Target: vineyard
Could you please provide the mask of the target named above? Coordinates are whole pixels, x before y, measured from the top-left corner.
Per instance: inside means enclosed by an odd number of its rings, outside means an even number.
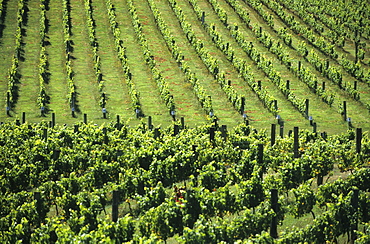
[[[0,4],[1,78],[0,88],[3,95],[4,112],[0,114],[0,121],[12,121],[26,116],[28,122],[46,121],[56,115],[60,124],[72,124],[83,121],[84,116],[98,124],[114,121],[117,115],[134,126],[150,116],[156,124],[167,126],[182,116],[191,127],[215,119],[228,126],[236,126],[246,118],[257,128],[267,128],[278,119],[281,126],[310,129],[314,123],[321,131],[332,133],[343,133],[351,126],[369,130],[370,107],[369,8],[365,2],[333,3],[322,0],[298,1],[264,0],[188,0],[133,1],[101,0],[55,1],[1,0]]]
[[[241,124],[230,130],[214,123],[190,129],[179,124],[163,129],[143,124],[134,128],[121,123],[114,123],[104,126],[80,123],[70,127],[59,126],[49,127],[48,123],[34,124],[18,124],[14,122],[0,125],[1,165],[2,172],[0,180],[1,198],[1,229],[0,242],[5,243],[92,243],[121,243],[125,242],[144,243],[291,243],[316,243],[357,241],[354,243],[370,243],[370,208],[369,183],[370,137],[359,128],[340,135],[329,136],[295,128],[289,136],[282,137],[257,130],[249,125]]]
[[[164,243],[370,243],[370,137],[370,6],[367,1],[283,0],[0,0],[0,89],[4,108],[0,115],[0,207],[0,243],[7,243]]]

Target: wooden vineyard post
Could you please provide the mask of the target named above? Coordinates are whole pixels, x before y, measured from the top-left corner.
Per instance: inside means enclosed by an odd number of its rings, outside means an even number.
[[[298,152],[299,146],[299,133],[298,135],[299,130],[298,127],[294,127],[294,132],[293,130],[294,138],[294,143],[293,147],[294,151],[294,158],[299,158],[299,150]]]
[[[280,133],[279,133],[281,138],[285,137],[284,136],[284,122],[281,122],[280,125]]]
[[[353,195],[351,200],[351,204],[353,209],[353,216],[355,216],[355,221],[351,226],[351,243],[354,243],[357,238],[357,234],[356,232],[358,229],[358,217],[357,219],[358,212],[358,208],[359,194],[359,190],[357,189],[353,189]]]
[[[185,122],[184,117],[181,117],[180,119],[181,125],[181,129],[185,129]]]
[[[83,117],[84,124],[87,124],[87,114],[86,113],[83,115],[84,119]]]
[[[75,96],[75,92],[72,93],[71,104],[71,114],[74,119],[75,117],[75,98],[76,100]]]
[[[353,89],[356,90],[357,90],[357,80],[354,80],[354,84]]]
[[[204,25],[205,23],[205,13],[203,10],[201,18],[201,24]]]
[[[290,80],[287,80],[286,83],[286,89],[289,90],[290,90]]]
[[[103,129],[103,132],[104,144],[108,144],[109,140],[108,142],[107,129],[105,126]]]
[[[305,117],[308,118],[310,117],[308,115],[309,111],[309,99],[306,99],[305,102]]]
[[[52,129],[55,125],[56,124],[55,113],[52,113],[52,121],[51,119],[52,123],[52,127],[51,125]]]
[[[42,207],[41,193],[39,192],[34,192],[34,199],[36,202],[36,206],[37,216],[38,222],[40,222]]]
[[[47,136],[47,130],[45,127],[43,130],[43,138],[46,142],[47,138],[48,134]]]
[[[210,137],[210,141],[213,142],[215,137],[215,127],[211,126],[213,127],[210,127],[209,133]]]
[[[25,124],[26,122],[26,113],[24,112],[22,112],[22,124]]]
[[[282,121],[281,116],[279,115],[276,116],[277,122],[279,125],[283,122]]]
[[[150,116],[148,116],[148,126],[149,130],[152,130],[153,128],[152,121],[152,117]]]
[[[104,106],[102,109],[103,119],[107,119],[107,110]]]
[[[175,110],[171,110],[170,113],[173,121],[176,121],[176,114]]]
[[[156,139],[160,137],[160,133],[159,128],[155,128],[154,131],[154,139]]]
[[[174,136],[178,135],[179,131],[179,125],[175,124],[174,125],[174,132],[173,136]]]
[[[271,206],[273,211],[277,214],[278,212],[278,193],[277,189],[272,189],[271,192]],[[278,238],[277,227],[277,218],[278,217],[274,216],[271,221],[270,230],[270,236],[274,238]]]
[[[362,128],[357,128],[356,131],[356,151],[359,155],[361,153],[361,149],[362,133]]]
[[[275,100],[274,101],[274,107],[276,111],[278,110],[278,106],[277,102],[279,101]]]
[[[227,125],[222,125],[221,128],[221,134],[224,139],[225,142],[227,139]]]
[[[271,124],[271,145],[272,147],[275,143],[276,133],[276,124]]]
[[[241,104],[240,113],[243,114],[245,109],[245,103],[246,101],[244,96],[242,96],[241,100]]]
[[[352,125],[352,121],[350,117],[347,118],[348,127],[349,129],[353,127]]]
[[[317,133],[317,123],[315,122],[314,121],[312,125],[313,127],[313,133]]]
[[[301,71],[301,61],[298,61],[298,71]]]
[[[346,101],[343,101],[343,117],[344,121],[347,121],[347,105]]]
[[[263,164],[263,153],[264,147],[263,149],[263,144],[258,144],[258,149],[257,160],[257,164],[260,166],[264,165]],[[263,178],[263,170],[260,171],[260,177],[262,181]]]
[[[113,222],[117,222],[118,218],[118,214],[119,198],[119,191],[115,190],[114,192],[113,190],[113,194],[112,211],[112,220]]]
[[[11,117],[9,116],[11,116],[10,113],[10,92],[7,92],[7,101],[6,112],[7,116]]]
[[[121,129],[120,121],[120,117],[118,114],[116,117],[116,129],[119,130]]]
[[[323,80],[322,86],[322,90],[325,91],[326,85],[326,84]]]
[[[314,117],[310,116],[308,118],[310,125],[310,126],[314,126],[313,125],[314,121],[313,123],[313,118]]]

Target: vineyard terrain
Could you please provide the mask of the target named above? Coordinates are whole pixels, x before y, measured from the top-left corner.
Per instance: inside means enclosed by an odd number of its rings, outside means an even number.
[[[165,0],[156,1],[154,5],[144,0],[129,1],[101,0],[87,1],[39,1],[12,1],[2,0],[1,5],[1,76],[0,90],[3,95],[4,112],[0,114],[0,122],[21,119],[25,112],[27,122],[49,121],[54,113],[59,124],[72,124],[83,120],[85,113],[89,120],[99,124],[116,120],[117,115],[134,126],[150,116],[155,124],[167,126],[175,119],[183,118],[191,127],[217,118],[220,123],[233,127],[243,121],[245,115],[256,128],[269,128],[278,115],[286,128],[290,130],[295,126],[312,130],[312,119],[319,130],[334,133],[344,132],[351,126],[369,130],[370,109],[369,30],[367,23],[367,6],[361,5],[351,8],[351,17],[346,20],[337,13],[345,9],[346,5],[339,5],[337,12],[332,13],[324,10],[313,0],[309,3],[288,1],[270,0],[175,1]],[[302,14],[305,7],[309,15]],[[362,14],[356,17],[356,11]]]

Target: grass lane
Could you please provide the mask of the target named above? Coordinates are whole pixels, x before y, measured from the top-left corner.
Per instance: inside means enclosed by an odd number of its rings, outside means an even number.
[[[23,48],[24,52],[22,61],[19,62],[19,68],[21,76],[19,87],[19,96],[15,111],[19,117],[23,111],[27,113],[27,118],[31,120],[35,117],[40,117],[40,112],[37,105],[37,100],[39,93],[39,78],[38,74],[40,50],[41,49],[40,40],[40,27],[39,29],[40,16],[39,1],[25,1],[26,7],[27,23],[24,28],[23,43],[24,43]]]
[[[131,102],[122,68],[122,64],[118,58],[114,43],[114,38],[111,32],[106,6],[104,0],[98,0],[96,1],[92,1],[93,11],[93,17],[96,25],[95,32],[98,44],[98,55],[100,56],[101,64],[101,69],[103,76],[104,87],[103,90],[107,95],[107,104],[106,108],[111,119],[115,117],[117,114],[121,116],[124,121],[134,117],[131,107]]]
[[[327,89],[332,91],[336,95],[333,107],[328,110],[327,105],[323,106],[317,106],[317,112],[315,118],[323,120],[321,124],[322,129],[336,133],[348,129],[347,124],[338,113],[338,107],[345,101],[347,101],[347,109],[348,117],[351,117],[353,121],[353,126],[358,127],[362,127],[365,129],[369,129],[368,123],[370,118],[368,113],[363,112],[367,110],[364,104],[368,102],[370,98],[368,96],[369,90],[368,86],[359,82],[358,84],[358,88],[361,94],[361,98],[360,102],[355,100],[344,91],[338,88],[338,86],[330,81],[319,73],[311,64],[300,57],[296,50],[299,42],[303,40],[306,41],[304,37],[292,34],[293,43],[292,45],[294,49],[288,47],[281,41],[289,52],[289,55],[295,59],[295,63],[297,63],[299,59],[305,67],[309,67],[312,72],[318,77],[319,83],[325,81]],[[273,13],[270,9],[266,8],[264,9],[274,16],[274,29],[272,29],[264,23],[264,22],[258,15],[256,18],[265,31],[268,31],[271,36],[278,38],[276,34],[277,28],[282,28],[286,26],[277,15]],[[323,54],[315,47],[307,43],[308,49],[314,49],[322,59],[331,59],[331,65],[334,65],[340,68],[333,60]],[[348,75],[344,70],[343,73],[343,80],[353,82],[353,78]]]
[[[50,111],[56,113],[57,121],[69,124],[75,121],[71,116],[70,108],[67,100],[68,88],[66,78],[65,61],[66,63],[62,18],[62,5],[61,1],[49,1],[49,10],[47,10],[46,14],[49,24],[47,36],[50,44],[46,48],[48,54],[50,77],[49,85],[47,86],[47,90],[50,97],[50,102],[49,107]]]
[[[269,94],[270,94],[276,98],[278,102],[279,114],[285,122],[285,127],[289,128],[290,127],[298,126],[302,128],[309,128],[308,124],[302,116],[285,97],[273,83],[269,79],[264,73],[249,57],[231,35],[230,31],[226,28],[217,15],[213,10],[212,6],[205,0],[199,0],[198,4],[201,9],[206,12],[206,22],[215,24],[217,29],[221,34],[224,40],[228,42],[235,51],[237,57],[247,60],[250,64],[253,73],[257,74],[256,76],[263,79],[256,79],[261,81],[263,88],[267,90]],[[239,26],[239,30],[244,34],[245,39],[252,41],[261,54],[265,55],[269,55],[268,49],[258,45],[258,40],[254,38],[253,34],[249,29],[245,27],[245,24],[241,23],[242,21],[231,8],[226,8],[228,15],[228,22],[237,24]],[[258,123],[262,123],[266,118],[260,117]],[[221,5],[222,8],[227,7],[225,2],[225,5]],[[267,124],[262,126],[266,128]]]
[[[163,121],[163,124],[170,125],[172,120],[167,108],[163,100],[161,99],[159,90],[152,76],[152,74],[143,57],[142,53],[142,49],[138,41],[137,41],[135,32],[131,22],[131,16],[129,12],[127,2],[125,1],[111,1],[116,6],[116,19],[119,24],[121,32],[121,37],[126,47],[126,53],[128,58],[128,62],[132,75],[132,79],[135,84],[140,96],[143,112],[145,116],[151,116],[154,124],[158,124],[158,121]]]
[[[170,91],[174,97],[175,104],[177,109],[177,117],[184,117],[185,121],[187,125],[194,126],[201,123],[206,122],[206,116],[197,99],[194,94],[190,84],[185,81],[185,76],[179,68],[176,62],[173,58],[160,31],[158,29],[155,22],[154,17],[147,2],[143,0],[136,0],[134,3],[143,28],[143,33],[148,41],[149,48],[155,59],[157,64],[157,67],[165,78],[169,86]]]
[[[192,60],[188,63],[192,72],[194,72],[199,79],[200,84],[205,88],[207,94],[212,97],[212,105],[216,114],[220,120],[220,123],[230,125],[236,124],[241,122],[241,115],[232,107],[223,91],[221,90],[219,85],[210,73],[186,38],[184,33],[178,21],[173,21],[176,17],[172,10],[169,6],[167,1],[156,1],[156,4],[161,13],[164,20],[169,27],[173,35],[176,39],[184,56],[187,61]]]
[[[178,2],[178,4],[188,16],[187,21],[192,24],[193,29],[199,28],[199,32],[197,34],[202,36],[201,40],[206,42],[206,47],[211,54],[217,56],[221,70],[225,71],[226,79],[231,81],[231,85],[240,95],[244,95],[246,99],[245,111],[252,123],[258,121],[259,126],[264,127],[268,126],[273,120],[273,116],[264,107],[255,94],[242,78],[238,74],[238,72],[226,58],[224,54],[216,47],[207,33],[203,31],[202,27],[198,26],[200,22],[195,15],[192,15],[192,6],[182,2]],[[173,31],[174,36],[179,39],[179,40],[182,45],[182,50],[185,55],[191,57],[192,63],[191,61],[192,68],[200,72],[201,76],[204,77],[204,87],[211,87],[210,90],[217,90],[219,94],[218,96],[225,96],[224,92],[220,89],[220,86],[209,72],[190,43],[187,40],[186,36],[182,30],[179,22],[170,21],[172,18],[176,18],[173,12],[169,10],[167,4],[161,4],[163,16],[167,18],[168,24]],[[231,104],[228,100],[227,104]],[[240,118],[239,113],[238,116]]]
[[[17,22],[18,1],[3,1],[3,9],[1,18],[1,25],[0,32],[1,36],[0,43],[0,84],[1,100],[0,121],[12,120],[15,118],[8,118],[5,109],[6,105],[5,101],[8,84],[8,77],[9,69],[12,63],[11,61],[14,55],[15,39],[14,33],[16,32]]]
[[[86,20],[85,9],[83,0],[70,1],[71,12],[72,39],[74,43],[74,49],[72,54],[74,58],[72,62],[72,66],[75,73],[74,80],[76,86],[77,98],[77,102],[80,112],[76,116],[82,118],[82,114],[88,114],[88,119],[95,121],[102,121],[102,115],[98,102],[100,97],[94,71],[92,58],[93,56],[90,44],[89,43]]]

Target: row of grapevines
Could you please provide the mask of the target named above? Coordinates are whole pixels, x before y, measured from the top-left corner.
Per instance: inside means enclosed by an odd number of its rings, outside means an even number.
[[[366,74],[364,69],[359,65],[353,62],[348,60],[344,55],[339,56],[338,52],[335,49],[335,44],[327,43],[323,36],[316,35],[313,31],[302,25],[298,21],[294,19],[294,16],[285,11],[281,5],[277,2],[273,0],[269,0],[267,1],[263,0],[264,4],[280,17],[283,22],[295,33],[303,36],[306,40],[325,54],[329,56],[335,60],[350,74],[354,77],[364,82],[368,83],[370,73]]]
[[[201,59],[209,71],[214,77],[220,85],[223,90],[227,96],[229,100],[237,111],[242,114],[244,113],[244,103],[245,99],[242,95],[238,94],[236,90],[229,84],[225,77],[225,72],[221,70],[215,58],[213,58],[210,54],[205,48],[204,46],[201,48],[196,48],[196,42],[190,40],[190,42],[193,46],[198,55]],[[181,26],[189,24],[186,19],[185,15],[182,11],[180,7],[175,3],[177,2],[171,0],[170,3],[173,10],[179,21]],[[192,34],[193,32],[196,39],[195,33],[191,30]]]
[[[116,20],[116,16],[115,9],[111,1],[107,0],[106,3],[107,11],[109,18],[111,30],[114,37],[115,44],[117,52],[118,57],[122,65],[122,69],[126,79],[129,90],[130,97],[132,102],[132,106],[137,116],[143,116],[143,112],[141,106],[140,99],[140,95],[136,88],[135,84],[132,80],[132,74],[128,63],[128,59],[126,55],[126,48],[122,39],[121,38],[121,33],[120,28]]]
[[[309,71],[309,69],[301,65],[299,69],[291,66],[292,61],[286,51],[283,47],[280,42],[276,41],[266,32],[261,28],[257,26],[253,26],[252,24],[248,24],[249,27],[257,37],[260,42],[273,53],[276,55],[279,60],[291,70],[293,71],[293,73],[320,97],[321,97],[323,101],[330,105],[334,102],[334,94],[330,93],[317,85],[318,81],[316,76]],[[226,0],[230,5],[243,20],[247,20],[248,23],[250,23],[249,15],[244,10],[241,6],[238,1]],[[291,46],[291,37],[283,34],[287,32],[281,31],[284,37],[283,39],[285,43],[289,46]]]
[[[93,58],[94,66],[96,81],[98,82],[99,86],[100,97],[99,104],[102,108],[106,108],[106,96],[103,90],[104,90],[104,84],[103,75],[101,69],[101,62],[100,57],[98,53],[98,48],[99,44],[96,37],[95,32],[95,22],[93,18],[93,10],[91,0],[85,0],[84,3],[86,15],[86,22],[89,35],[89,40],[91,48],[93,52]]]
[[[243,78],[256,94],[263,103],[266,108],[275,115],[278,113],[277,109],[274,104],[275,100],[273,96],[269,94],[267,90],[261,87],[255,82],[253,73],[245,60],[235,57],[235,51],[230,47],[229,43],[224,42],[218,35],[218,33],[214,27],[204,23],[203,26],[211,36],[213,41],[220,50],[224,53],[226,57],[232,64],[239,73],[242,78]],[[196,1],[190,1],[192,7],[201,22],[204,14],[203,13],[198,6]],[[225,24],[227,21],[227,15],[222,12],[220,18],[224,18]]]
[[[275,42],[269,35],[260,28],[251,26],[251,28],[261,42],[273,53],[277,55],[278,59],[282,61],[289,69],[292,69],[294,74],[295,74],[311,88],[318,96],[322,97],[322,100],[330,105],[334,102],[334,94],[329,93],[317,85],[317,77],[310,72],[310,70],[302,65],[301,64],[299,69],[295,68],[296,67],[291,68],[291,60],[284,50],[279,42]],[[338,68],[330,66],[328,66],[328,62],[320,59],[317,54],[313,49],[309,52],[305,43],[306,42],[301,42],[298,46],[299,53],[304,56],[306,60],[310,62],[317,70],[334,83],[338,85],[338,87],[344,90],[354,98],[359,101],[360,97],[359,92],[352,87],[349,83],[342,80],[342,74]],[[228,0],[229,3],[243,20],[249,18],[248,14],[242,11],[242,9],[238,2]],[[291,35],[288,34],[285,28],[281,28],[278,32],[280,36],[288,46],[292,48],[291,41]]]
[[[287,88],[286,83],[282,81],[281,75],[274,69],[273,64],[271,60],[267,58],[259,52],[252,42],[247,42],[238,29],[234,28],[235,29],[231,29],[231,34],[246,53],[257,65],[270,79],[279,89],[299,112],[305,115],[306,107],[305,103],[305,99],[301,99],[297,98],[291,90]]]
[[[160,12],[156,6],[154,1],[148,0],[149,5],[154,16],[156,23],[166,42],[168,46],[170,51],[172,52],[172,56],[176,59],[181,69],[192,86],[195,94],[200,104],[207,114],[211,116],[216,116],[212,105],[212,101],[211,96],[209,96],[204,88],[200,83],[195,73],[191,71],[190,67],[183,56],[171,33],[170,32],[167,25],[162,17]],[[187,36],[192,45],[196,45],[196,49],[201,49],[203,46],[203,42],[194,38],[194,34],[191,29],[191,26],[188,25],[182,29],[186,30]],[[206,61],[212,67],[216,68],[217,62],[209,57]]]
[[[274,19],[272,15],[267,12],[263,9],[263,3],[262,5],[261,1],[253,0],[249,0],[245,1],[245,0],[243,1],[245,2],[257,12],[267,24],[268,25],[272,28],[274,27]]]
[[[309,52],[308,50],[305,42],[301,42],[298,46],[298,52],[310,63],[320,72],[327,78],[335,84],[341,89],[345,91],[350,95],[356,100],[360,100],[360,96],[359,91],[355,90],[348,81],[343,81],[343,76],[341,70],[336,67],[331,66],[329,65],[329,61],[321,59],[316,52],[312,49]]]
[[[175,107],[173,96],[170,92],[168,85],[161,72],[157,67],[153,56],[148,47],[148,43],[146,38],[142,31],[142,26],[139,19],[137,14],[136,9],[131,0],[129,0],[128,3],[129,11],[131,15],[131,21],[133,25],[137,38],[142,49],[143,56],[146,63],[149,67],[152,73],[154,79],[160,92],[160,96],[165,103],[170,113],[174,113],[176,108]]]
[[[261,89],[263,88],[258,86],[254,80],[252,75],[250,74],[252,73],[249,69],[246,64],[246,61],[243,62],[241,61],[237,62],[234,62],[234,65],[238,70],[241,75],[247,83],[249,85],[259,98],[272,113],[276,115],[277,111],[273,103],[275,99],[274,99],[272,95],[268,94],[267,89]],[[250,22],[249,13],[246,12],[245,9],[241,8],[238,2],[234,0],[231,0],[227,2],[234,8],[238,10],[236,11],[240,11],[242,20],[248,25],[250,25]],[[199,18],[200,9],[195,5],[193,5],[194,10],[197,14]],[[220,20],[224,17],[221,17],[227,13],[225,13],[220,16]],[[228,26],[227,22],[223,21],[223,23],[227,26]],[[222,10],[218,10],[218,11],[223,12]]]
[[[352,2],[353,6],[343,6],[341,3],[336,5],[336,8],[330,7],[330,11],[326,11],[328,6],[325,7],[321,5],[320,1],[313,1],[309,2],[299,1],[295,2],[289,1],[283,3],[279,2],[286,8],[293,9],[299,16],[303,20],[310,26],[317,26],[316,29],[321,30],[323,29],[322,24],[327,25],[328,30],[327,37],[333,41],[338,40],[337,44],[340,48],[344,43],[344,39],[347,38],[352,39],[356,38],[356,35],[361,35],[365,38],[369,36],[369,30],[365,22],[367,21],[364,9],[367,7],[360,3]],[[309,17],[304,16],[304,12],[310,12]],[[361,12],[363,16],[356,16],[356,12]],[[353,22],[361,22],[355,28]],[[343,8],[347,9],[343,14]],[[349,17],[349,15],[353,15],[353,17]],[[318,20],[323,23],[318,23]],[[307,11],[303,11],[304,8]]]
[[[41,10],[40,13],[40,39],[41,37],[40,43],[41,47],[39,61],[39,92],[37,102],[42,114],[47,110],[46,107],[49,101],[49,97],[47,94],[45,85],[48,83],[49,76],[48,67],[48,58],[45,46],[46,44],[46,32],[47,28],[46,27],[47,23],[46,12],[46,5],[44,0],[41,0],[40,5]]]
[[[65,48],[66,59],[65,66],[67,74],[68,95],[67,96],[68,102],[73,113],[77,108],[77,95],[76,88],[74,82],[74,72],[72,66],[73,48],[72,31],[70,12],[71,11],[70,6],[70,1],[68,0],[63,0],[62,4],[63,10],[63,19],[62,17],[63,24],[63,28]]]
[[[22,29],[26,20],[26,15],[25,10],[27,6],[23,0],[18,0],[17,23],[17,28],[15,34],[15,48],[11,66],[8,71],[8,78],[7,95],[5,100],[6,104],[6,110],[8,115],[9,112],[15,105],[18,94],[18,90],[17,83],[19,83],[20,75],[18,68],[18,65],[22,54]]]
[[[290,89],[287,89],[285,81],[283,83],[280,75],[274,68],[271,60],[262,55],[253,45],[253,43],[246,44],[248,43],[241,34],[237,27],[229,26],[232,35],[241,47],[246,53],[257,65],[270,79],[281,91],[299,112],[305,115],[306,107],[304,99],[298,99]],[[208,30],[215,41],[215,43],[219,43],[221,47],[227,45],[222,39],[221,33],[217,32],[214,23],[208,27]],[[192,3],[197,3],[193,0]]]
[[[329,56],[335,59],[339,56],[335,49],[335,45],[329,44],[325,41],[324,37],[316,35],[313,30],[309,29],[301,24],[296,20],[295,20],[293,15],[284,10],[282,6],[278,2],[274,1],[260,1],[263,3],[282,19],[283,22],[294,32],[303,36],[313,45]]]
[[[291,190],[294,194],[296,202],[291,208],[293,212],[294,216],[298,217],[312,211],[313,205],[317,203],[321,207],[326,206],[326,211],[314,220],[312,224],[303,229],[295,229],[284,232],[281,241],[284,243],[289,240],[294,240],[294,242],[299,242],[303,240],[311,242],[334,241],[341,235],[351,232],[353,225],[359,221],[365,222],[369,222],[368,206],[369,200],[366,192],[368,192],[368,179],[369,169],[360,169],[350,176],[345,180],[339,179],[331,183],[327,183],[319,187],[316,194],[310,188],[310,183],[302,185],[296,189]],[[356,209],[353,204],[353,189],[357,189],[361,190],[358,199],[358,206]]]
[[[319,96],[326,102],[330,105],[334,102],[334,95],[322,90],[321,87],[317,87],[317,78],[308,71],[303,68],[305,67],[295,68],[290,66],[292,62],[288,55],[286,55],[279,42],[275,42],[267,33],[263,32],[262,28],[258,28],[258,26],[254,26],[249,23],[249,26],[257,37],[272,53],[276,54],[281,61],[289,68],[287,69],[292,69],[297,76],[312,89]],[[216,13],[225,12],[219,5],[216,1],[210,1]],[[244,13],[241,11],[237,11],[241,9],[239,3],[234,1],[235,2],[229,2],[233,7],[239,15]],[[240,32],[233,27],[228,25],[228,28],[231,32],[233,37],[239,36]],[[237,40],[239,44],[245,41],[243,40]],[[248,15],[242,19],[249,19]],[[285,95],[289,97],[289,94],[285,94]]]
[[[308,51],[304,41],[298,46],[298,50],[305,58],[308,61],[320,72],[327,78],[332,81],[336,84],[342,89],[348,92],[354,99],[359,100],[359,92],[356,90],[347,82],[342,81],[342,75],[339,69],[327,65],[328,63],[320,59],[317,55],[314,50]],[[330,105],[334,102],[334,94],[331,94],[325,91],[323,87],[318,87],[317,82],[317,78],[308,69],[301,65],[299,69],[293,67],[292,69],[294,74],[295,74],[320,96],[324,101]],[[289,68],[291,64],[289,56],[284,53],[282,48],[279,42],[274,42],[269,35],[262,30],[257,28],[252,27],[252,29],[257,36],[260,41],[272,52],[276,54],[281,61]],[[286,29],[283,28],[278,31],[279,35],[284,41],[286,44],[292,48],[291,43],[291,36],[287,33]],[[242,19],[249,18],[241,15],[242,13],[240,5],[232,1],[228,1],[233,7]]]
[[[318,11],[317,6],[311,6],[305,2],[299,1],[301,2],[297,2],[289,1],[283,4],[280,0],[279,3],[285,7],[285,8],[294,10],[297,15],[308,25],[312,27],[317,33],[321,35],[325,35],[330,41],[335,42],[338,47],[343,47],[345,42],[345,38],[350,38],[349,33],[344,30],[344,26],[338,25],[336,24],[334,19],[330,16],[324,16],[323,11]],[[325,34],[324,26],[328,27]],[[306,9],[305,14],[303,14],[303,9]]]
[[[241,125],[229,132],[226,141],[218,127],[213,140],[210,136],[211,124],[181,131],[179,135],[174,135],[171,127],[159,131],[160,136],[143,125],[133,128],[124,125],[120,130],[115,125],[101,126],[78,124],[73,128],[65,127],[46,128],[45,124],[18,124],[12,123],[0,125],[0,144],[2,151],[0,163],[3,172],[0,182],[2,194],[0,200],[5,207],[0,210],[3,230],[0,240],[4,242],[15,242],[19,240],[42,240],[56,238],[61,242],[65,238],[72,240],[92,240],[91,238],[110,238],[120,240],[160,239],[164,240],[178,232],[180,241],[195,240],[223,241],[232,242],[248,238],[267,230],[272,217],[277,216],[280,222],[287,206],[279,199],[283,212],[274,213],[266,199],[273,186],[283,193],[292,188],[297,188],[295,205],[305,200],[305,185],[287,183],[287,178],[303,182],[302,178],[328,174],[333,161],[342,163],[341,152],[350,150],[340,145],[348,145],[352,148],[353,134],[349,133],[324,139],[316,134],[302,131],[299,135],[300,159],[292,159],[293,137],[281,138],[274,146],[270,146],[269,139],[264,131],[257,133],[251,126]],[[119,190],[122,201],[130,207],[133,200],[137,205],[137,211],[130,210],[131,214],[113,223],[99,216],[111,199],[111,190]],[[367,190],[370,170],[357,170],[349,179],[350,185],[356,185],[362,190]],[[165,188],[188,179],[187,185],[179,197]],[[296,171],[300,171],[300,178],[284,169],[284,162],[294,162]],[[29,188],[41,193],[42,204],[32,199]],[[337,220],[338,213],[329,208],[327,218]],[[266,147],[261,162],[257,147],[261,143]],[[52,207],[59,214],[46,219],[47,211]],[[369,146],[369,140],[364,138],[365,145],[363,157]],[[342,227],[336,224],[333,229],[340,233]],[[309,210],[295,208],[302,213]],[[289,238],[283,234],[282,240]]]

